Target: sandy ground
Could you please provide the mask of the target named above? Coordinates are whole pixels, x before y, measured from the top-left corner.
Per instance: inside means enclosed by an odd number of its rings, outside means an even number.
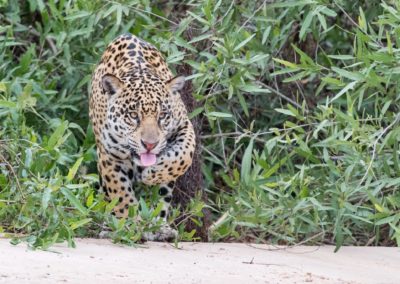
[[[334,248],[330,246],[314,247],[279,248],[265,245],[230,244],[180,243],[178,248],[166,243],[149,243],[137,248],[115,245],[106,240],[95,240],[89,239],[77,240],[77,249],[68,248],[64,245],[56,245],[51,251],[31,251],[23,244],[12,246],[7,239],[0,239],[0,283],[105,283],[109,284],[132,283],[281,283],[400,283],[400,248],[352,247],[342,247],[338,253],[333,253]]]

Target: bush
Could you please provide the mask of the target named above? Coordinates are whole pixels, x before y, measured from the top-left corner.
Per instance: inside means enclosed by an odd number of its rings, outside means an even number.
[[[22,237],[35,247],[46,247],[55,242],[67,240],[72,244],[74,236],[96,236],[105,222],[113,229],[113,240],[130,243],[138,241],[142,232],[153,229],[152,217],[158,215],[155,193],[143,198],[142,214],[147,215],[141,225],[109,216],[111,208],[93,188],[97,180],[93,134],[88,126],[87,105],[88,85],[92,71],[106,45],[119,34],[129,31],[154,44],[164,53],[171,68],[184,63],[192,68],[193,95],[201,105],[190,116],[203,116],[203,169],[209,200],[207,205],[213,212],[214,223],[210,229],[210,236],[215,240],[267,241],[281,244],[324,243],[363,245],[400,245],[399,142],[399,56],[400,6],[394,1],[263,1],[90,1],[1,1],[0,84],[0,227],[13,236]],[[195,199],[184,220],[201,217],[202,203]],[[181,239],[190,240],[194,232],[185,232],[181,223]],[[132,215],[137,214],[137,208],[132,208]]]

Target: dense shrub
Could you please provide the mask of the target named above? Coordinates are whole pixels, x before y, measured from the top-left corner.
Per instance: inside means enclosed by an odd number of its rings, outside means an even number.
[[[209,200],[207,205],[213,212],[214,223],[210,229],[210,236],[215,240],[267,241],[284,244],[309,243],[326,243],[364,245],[400,245],[399,110],[400,7],[396,1],[326,1],[322,0],[286,1],[155,1],[141,0],[119,1],[49,0],[10,1],[2,0],[0,7],[0,229],[15,237],[22,237],[34,246],[45,247],[67,239],[72,245],[74,236],[96,236],[105,222],[112,227],[115,241],[136,242],[144,230],[153,230],[152,217],[157,215],[156,196],[148,193],[142,200],[143,223],[137,224],[109,217],[111,208],[93,188],[97,179],[93,135],[88,125],[87,102],[91,72],[108,42],[120,33],[131,32],[154,44],[164,53],[171,68],[184,63],[192,68],[193,95],[201,106],[190,115],[203,115],[203,169]],[[184,220],[201,216],[202,203],[195,199]],[[182,240],[192,239],[193,232],[183,232],[184,221],[179,224]],[[132,207],[132,215],[138,212]]]

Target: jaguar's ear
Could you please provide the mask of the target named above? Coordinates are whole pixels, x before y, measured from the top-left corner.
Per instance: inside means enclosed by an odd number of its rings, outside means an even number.
[[[182,89],[185,83],[185,78],[182,76],[178,76],[176,77],[175,77],[166,82],[167,89],[168,87],[172,93],[173,92],[178,91]]]
[[[123,82],[120,80],[115,76],[110,74],[107,74],[103,76],[101,82],[102,82],[102,86],[105,92],[110,95],[113,95],[119,91],[123,86]]]

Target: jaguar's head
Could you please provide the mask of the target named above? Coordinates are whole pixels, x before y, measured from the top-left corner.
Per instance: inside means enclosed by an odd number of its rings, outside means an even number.
[[[129,79],[122,80],[113,75],[108,74],[103,76],[101,83],[105,95],[109,96],[107,110],[107,119],[105,129],[107,134],[103,135],[104,141],[107,146],[116,149],[129,150],[138,165],[147,167],[156,164],[158,155],[167,147],[167,140],[170,133],[176,128],[176,124],[178,120],[179,113],[173,109],[175,104],[175,98],[179,95],[178,91],[183,87],[185,79],[182,77],[177,77],[165,82],[154,76],[141,74],[129,77]]]

